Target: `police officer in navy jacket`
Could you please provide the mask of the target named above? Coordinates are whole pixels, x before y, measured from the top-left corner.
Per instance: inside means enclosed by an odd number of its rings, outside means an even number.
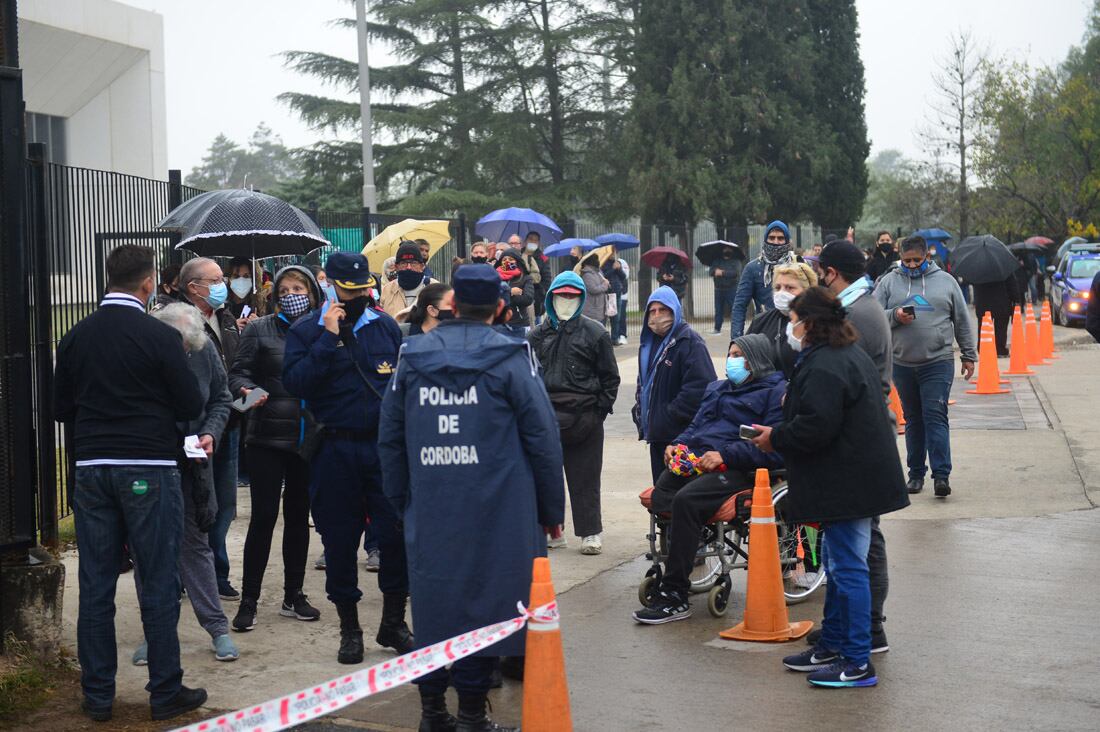
[[[356,557],[368,516],[382,552],[379,585],[384,597],[383,614],[376,641],[403,654],[413,649],[413,638],[404,620],[408,589],[405,548],[394,509],[384,494],[377,447],[381,399],[396,365],[402,334],[394,319],[377,309],[377,284],[364,257],[358,253],[334,252],[325,264],[328,281],[334,284],[338,299],[299,319],[289,330],[285,349],[283,383],[290,393],[303,399],[312,415],[323,426],[321,442],[311,460],[310,498],[314,522],[322,538],[326,559],[326,591],[340,616],[341,634],[338,662],[357,665],[363,661],[362,635],[356,606],[362,595],[358,585]]]
[[[445,321],[425,335],[412,337],[402,353],[398,371],[384,398],[379,445],[386,492],[403,518],[409,563],[413,618],[418,647],[424,647],[490,624],[516,617],[516,603],[528,598],[534,557],[547,555],[543,527],[563,522],[565,500],[558,424],[528,343],[498,333],[489,325],[504,309],[498,274],[486,264],[466,264],[454,273],[454,320]],[[518,634],[451,665],[449,680],[459,693],[458,730],[501,730],[484,713],[495,656],[518,656],[524,653],[524,635]],[[455,722],[444,704],[449,672],[441,669],[418,680],[424,712],[420,730],[453,730]]]

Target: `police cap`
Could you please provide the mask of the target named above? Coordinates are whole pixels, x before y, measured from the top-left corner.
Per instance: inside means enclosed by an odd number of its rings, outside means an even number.
[[[493,268],[486,264],[463,264],[455,272],[453,278],[454,299],[464,304],[471,305],[487,305],[497,303],[501,295],[501,278]]]
[[[351,252],[335,252],[328,257],[324,267],[327,278],[343,289],[352,290],[377,286],[375,280],[369,269],[368,261],[362,254]]]

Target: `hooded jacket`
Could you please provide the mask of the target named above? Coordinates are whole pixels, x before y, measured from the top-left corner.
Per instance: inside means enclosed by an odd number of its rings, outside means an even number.
[[[403,520],[413,621],[419,648],[483,626],[515,617],[517,601],[527,601],[534,557],[547,556],[543,527],[564,522],[563,462],[557,422],[527,344],[498,334],[486,325],[460,319],[446,322],[407,343],[391,385],[385,389],[378,447],[385,493]],[[518,634],[485,650],[488,655],[523,655],[524,635]]]
[[[683,320],[681,303],[670,287],[662,286],[654,291],[647,302],[640,339],[639,356],[639,371],[635,404],[631,414],[639,432],[639,438],[650,443],[668,443],[688,426],[698,409],[708,384],[716,379],[716,373],[704,340]],[[648,327],[648,309],[655,301],[672,310],[674,319],[673,325],[663,338],[658,336]]]
[[[918,278],[912,278],[898,268],[890,271],[881,277],[873,292],[875,298],[884,309],[891,327],[894,364],[910,367],[953,358],[953,341],[958,340],[962,360],[977,361],[974,328],[960,287],[955,278],[931,262],[926,272]],[[896,318],[896,308],[911,305],[915,307],[916,319],[908,325],[901,325]]]
[[[297,450],[305,433],[305,425],[302,400],[292,395],[283,384],[283,367],[287,336],[293,322],[284,314],[277,312],[262,317],[251,323],[242,333],[234,363],[229,374],[230,390],[236,399],[242,395],[242,389],[262,388],[270,394],[263,405],[250,410],[245,433],[246,445],[293,452]],[[289,272],[294,271],[306,278],[315,303],[323,300],[320,288],[308,268],[297,265],[291,265],[280,270],[275,276],[273,289],[277,294],[280,281]],[[299,317],[308,317],[308,312]]]
[[[767,310],[774,309],[773,291],[769,279],[765,275],[769,265],[765,262],[763,251],[761,255],[749,262],[742,271],[737,287],[731,315],[731,332],[734,337],[740,336],[744,331],[747,308],[750,301],[754,303],[757,316]],[[782,230],[789,245],[790,233],[786,223],[777,220],[769,224],[764,235],[765,242],[768,234],[775,229]]]
[[[880,515],[906,507],[909,503],[894,433],[882,395],[879,374],[867,353],[856,344],[838,348],[816,345],[803,351],[792,377],[782,409],[782,422],[773,428],[771,443],[782,456],[788,472],[789,494],[788,520],[803,522],[852,520]]]
[[[520,295],[510,293],[510,306],[512,315],[508,325],[513,326],[526,327],[531,324],[527,309],[534,303],[535,286],[523,257],[518,251],[510,249],[503,251],[502,256],[512,257],[516,262],[522,275],[508,282],[510,288],[517,288],[523,291]]]
[[[580,274],[585,284],[586,297],[583,309],[583,315],[603,324],[606,318],[608,293],[612,290],[610,283],[603,275],[598,266],[586,263],[582,265]]]
[[[528,340],[543,369],[543,380],[556,410],[578,412],[595,410],[602,418],[611,413],[617,396],[620,378],[609,334],[602,325],[582,314],[586,294],[584,282],[573,271],[566,271],[557,276],[550,285],[545,302],[546,319],[529,333]],[[582,303],[572,318],[564,322],[559,319],[553,304],[553,291],[565,284],[581,290]]]

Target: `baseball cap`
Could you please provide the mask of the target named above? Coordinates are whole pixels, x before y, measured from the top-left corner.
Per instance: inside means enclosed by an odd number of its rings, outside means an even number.
[[[866,265],[866,259],[862,251],[851,242],[838,239],[825,245],[818,257],[819,265],[822,269],[832,268],[841,273],[850,273],[862,270]]]

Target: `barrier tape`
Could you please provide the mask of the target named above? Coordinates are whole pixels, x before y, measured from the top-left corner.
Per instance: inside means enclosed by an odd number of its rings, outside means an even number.
[[[312,720],[340,709],[360,700],[403,685],[510,637],[531,621],[533,630],[540,625],[557,625],[559,620],[558,606],[555,601],[529,612],[522,603],[517,603],[518,617],[471,631],[399,657],[260,704],[179,728],[172,732],[277,732]]]

